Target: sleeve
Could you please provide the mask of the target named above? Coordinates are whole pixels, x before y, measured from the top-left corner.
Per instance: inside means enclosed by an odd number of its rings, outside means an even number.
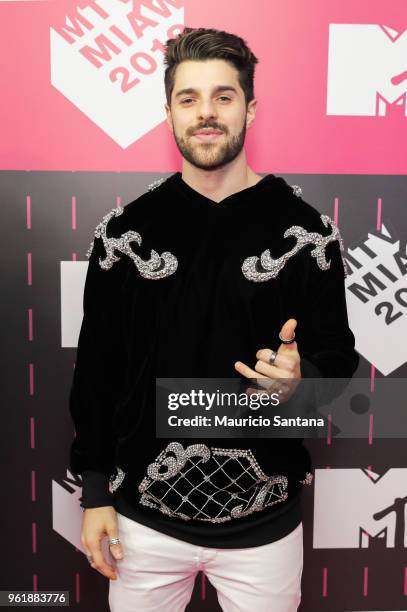
[[[322,270],[314,257],[308,256],[308,314],[305,347],[304,351],[299,343],[302,377],[330,379],[320,382],[318,390],[322,390],[324,401],[337,397],[346,386],[358,367],[359,361],[359,356],[355,349],[355,337],[349,326],[346,301],[345,277],[347,273],[346,262],[342,255],[343,243],[338,230],[338,238],[327,243],[325,247],[325,257],[330,267]],[[326,235],[326,229],[320,233]],[[322,401],[321,395],[318,401]]]
[[[112,429],[112,420],[115,406],[123,384],[125,365],[123,361],[124,347],[121,325],[122,283],[126,269],[127,259],[123,255],[108,268],[101,268],[100,259],[111,263],[112,257],[106,259],[106,251],[102,237],[95,233],[86,276],[83,299],[83,317],[79,335],[73,379],[69,396],[69,409],[75,428],[75,436],[71,444],[69,462],[71,472],[82,476],[83,484],[81,502],[82,508],[98,507],[112,504],[113,497],[109,490],[109,478],[115,471],[114,439]]]

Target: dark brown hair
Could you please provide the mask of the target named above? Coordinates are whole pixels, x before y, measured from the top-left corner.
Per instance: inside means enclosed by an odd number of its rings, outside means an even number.
[[[166,98],[169,106],[171,101],[171,97],[174,86],[176,68],[182,61],[191,60],[223,59],[231,63],[239,72],[238,80],[245,96],[246,106],[254,98],[254,78],[255,66],[259,61],[249,48],[244,40],[236,35],[221,30],[204,28],[191,28],[187,27],[175,38],[167,40],[164,57],[164,63],[167,67],[164,78]]]

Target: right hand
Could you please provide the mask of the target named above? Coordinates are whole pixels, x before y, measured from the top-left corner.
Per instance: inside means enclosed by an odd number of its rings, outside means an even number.
[[[86,555],[92,555],[93,559],[90,563],[91,567],[98,570],[101,574],[111,579],[116,580],[117,576],[115,569],[106,561],[103,555],[101,544],[102,539],[107,535],[109,539],[119,537],[116,509],[112,506],[103,506],[95,508],[88,508],[84,510],[83,522],[81,533],[81,542],[85,550]],[[123,552],[121,544],[111,544],[109,548],[113,557],[117,559],[123,558]]]

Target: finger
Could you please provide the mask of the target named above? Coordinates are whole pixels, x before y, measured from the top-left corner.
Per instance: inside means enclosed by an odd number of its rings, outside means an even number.
[[[280,379],[276,380],[271,379],[268,377],[262,379],[263,383],[263,389],[256,388],[252,387],[248,387],[245,391],[248,396],[255,395],[259,397],[270,397],[273,393],[278,395],[279,402],[283,402],[285,394],[285,383],[282,383]]]
[[[300,361],[300,356],[298,351],[287,354],[277,352],[277,355],[273,363],[270,363],[270,359],[272,355],[272,350],[267,348],[257,350],[256,358],[268,364],[277,367],[288,370],[292,368],[290,367],[295,367],[296,363]]]
[[[259,374],[255,371],[245,364],[239,361],[234,364],[236,369],[244,376],[248,378],[256,378],[254,379],[262,378],[266,378],[266,376],[259,376]]]
[[[111,579],[116,579],[116,573],[114,568],[109,564],[108,564],[103,555],[101,547],[101,541],[96,539],[87,542],[87,547],[90,551],[93,558],[93,562],[90,564],[93,568],[98,570],[101,574]]]
[[[295,334],[295,329],[297,326],[297,322],[295,318],[290,318],[285,322],[280,331],[280,336],[285,340],[290,340]],[[279,352],[281,349],[291,351],[295,348],[297,351],[297,345],[296,341],[289,344],[280,343]]]
[[[277,366],[268,364],[263,361],[259,360],[256,363],[255,368],[256,372],[260,373],[273,380],[281,378],[290,378],[292,375],[292,371],[281,368]]]
[[[245,390],[246,395],[250,396],[254,395],[259,396],[263,396],[268,397],[270,393],[270,385],[265,386],[264,383],[262,387],[263,388],[247,387]],[[269,380],[267,379],[262,379],[265,380]]]
[[[115,559],[123,559],[123,551],[121,543],[111,544],[110,541],[113,538],[119,538],[119,534],[118,527],[117,523],[113,523],[106,528],[109,540],[109,548],[112,555]]]
[[[251,395],[259,393],[259,390],[256,388],[252,387],[248,387],[245,389],[245,393],[248,395]]]

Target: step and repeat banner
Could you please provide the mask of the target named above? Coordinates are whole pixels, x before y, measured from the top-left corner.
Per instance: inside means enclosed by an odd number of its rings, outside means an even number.
[[[3,366],[3,539],[2,590],[69,590],[71,609],[107,611],[108,580],[89,566],[80,542],[82,514],[79,504],[82,483],[66,466],[74,429],[67,409],[81,319],[83,287],[88,263],[85,255],[97,224],[108,211],[136,199],[155,181],[180,170],[182,161],[165,120],[163,44],[186,26],[223,28],[244,38],[259,60],[255,81],[258,114],[245,142],[248,163],[258,174],[273,173],[302,188],[302,198],[335,220],[340,228],[350,272],[346,280],[349,319],[361,360],[356,376],[365,379],[364,391],[348,403],[365,423],[365,435],[358,439],[307,440],[316,471],[312,485],[304,488],[304,561],[301,612],[396,612],[407,609],[407,443],[405,438],[380,439],[374,436],[371,405],[384,379],[407,377],[407,6],[404,0],[384,3],[378,0],[252,0],[148,0],[17,0],[0,2],[1,94],[0,180],[3,292],[2,296]],[[200,573],[188,611],[220,610],[214,589]]]

